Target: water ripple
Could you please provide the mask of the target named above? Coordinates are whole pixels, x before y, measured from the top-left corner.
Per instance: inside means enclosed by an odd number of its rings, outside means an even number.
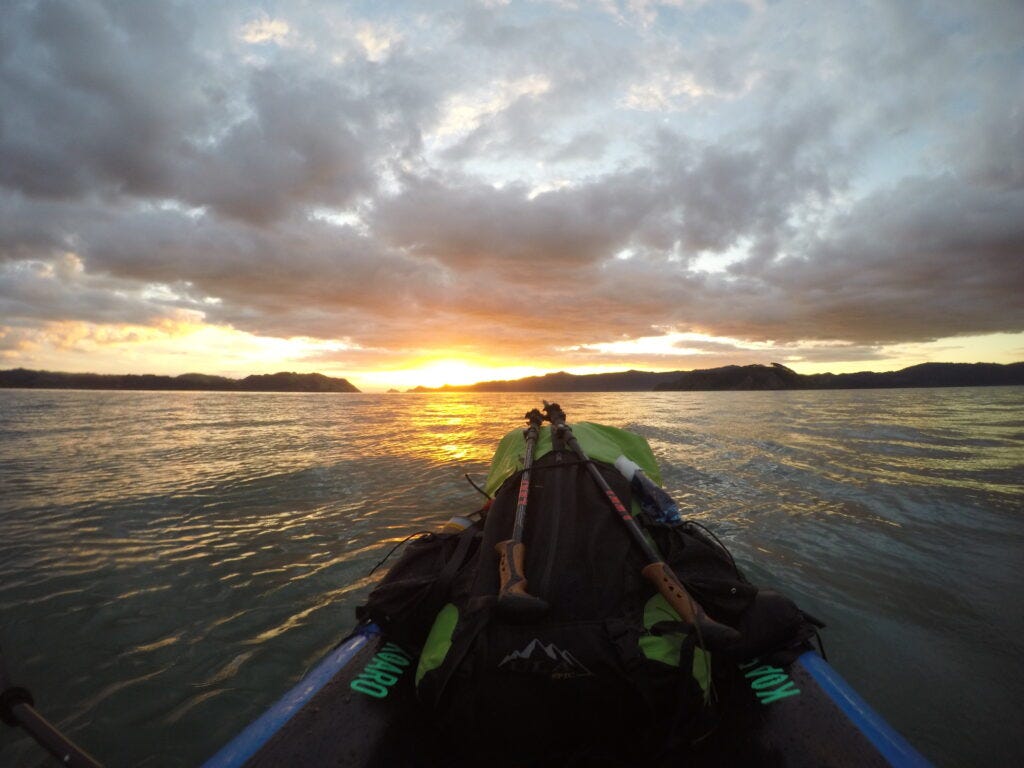
[[[394,544],[480,502],[462,475],[485,476],[495,444],[540,397],[528,395],[412,396],[0,391],[0,637],[18,680],[32,687],[50,717],[111,765],[183,766],[201,761],[295,680],[353,624],[353,610],[380,576],[366,574]],[[1023,587],[1018,555],[1024,547],[1024,389],[867,392],[578,394],[558,396],[573,421],[589,420],[621,426],[645,435],[661,464],[663,479],[687,515],[713,527],[755,581],[781,588],[830,623],[829,648],[844,674],[890,719],[941,764],[998,764],[1014,732],[1005,717],[1024,696],[1020,666],[1024,617],[1006,604]],[[40,754],[22,738],[0,746],[0,764],[36,764]]]

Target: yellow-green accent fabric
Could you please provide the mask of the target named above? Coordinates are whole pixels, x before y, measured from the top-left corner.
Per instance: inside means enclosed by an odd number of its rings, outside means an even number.
[[[620,455],[624,455],[638,464],[653,482],[661,484],[660,470],[648,443],[644,437],[617,428],[586,422],[581,422],[570,425],[582,448],[591,459],[612,464]],[[484,491],[492,496],[506,479],[522,469],[525,455],[525,438],[523,429],[516,429],[504,436],[496,449],[488,476],[484,484]],[[534,459],[538,459],[552,450],[551,426],[542,426],[539,431],[538,440],[534,452]]]
[[[686,637],[686,633],[679,633],[651,634],[640,635],[639,644],[642,652],[647,658],[672,666],[679,666],[680,648]],[[643,616],[643,627],[649,632],[652,627],[660,622],[681,622],[679,615],[667,602],[661,594],[655,594],[645,604]]]
[[[710,691],[711,665],[711,654],[698,646],[694,651],[692,669],[692,675],[700,686],[703,692],[705,702],[709,701]]]
[[[680,648],[687,636],[683,631],[656,635],[650,634],[641,635],[639,642],[640,650],[647,658],[672,666],[678,667],[680,662]],[[654,594],[645,605],[643,616],[643,627],[649,632],[651,628],[660,622],[681,622],[679,615],[667,602],[661,594]],[[709,697],[711,668],[711,655],[700,648],[694,648],[692,674],[704,693],[705,700]]]
[[[452,644],[452,637],[459,618],[459,613],[457,608],[454,604],[448,603],[440,610],[429,633],[420,656],[414,682],[417,686],[424,675],[442,664]]]

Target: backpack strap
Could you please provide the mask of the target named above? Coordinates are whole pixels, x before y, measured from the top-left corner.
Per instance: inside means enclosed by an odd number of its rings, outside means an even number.
[[[466,560],[468,556],[473,543],[482,537],[482,531],[474,526],[463,533],[456,548],[433,584],[427,598],[427,604],[440,604],[446,601],[452,582]]]

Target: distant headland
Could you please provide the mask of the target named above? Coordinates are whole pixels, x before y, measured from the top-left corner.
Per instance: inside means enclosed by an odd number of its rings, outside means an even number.
[[[294,392],[355,393],[361,391],[344,378],[329,377],[318,373],[303,374],[290,372],[250,375],[240,379],[194,373],[172,376],[144,374],[111,375],[87,373],[67,373],[18,369],[0,371],[0,388],[88,389],[93,390],[160,390],[193,391],[272,392]]]
[[[799,374],[781,364],[733,366],[689,371],[659,372],[631,371],[583,375],[561,372],[508,381],[491,381],[468,385],[449,385],[437,388],[416,387],[408,392],[591,392],[614,391],[694,391],[836,389],[990,386],[1024,385],[1024,362],[1010,364],[978,363],[926,363],[891,372],[866,372],[843,374]]]
[[[889,372],[799,374],[780,363],[741,365],[686,371],[657,372],[632,370],[619,372],[581,375],[559,372],[513,380],[488,381],[465,385],[449,385],[433,388],[420,386],[404,391],[413,393],[477,392],[481,393],[693,391],[821,390],[846,389],[995,386],[1024,385],[1024,361],[1010,364],[980,363],[927,363]],[[304,374],[289,372],[251,375],[238,379],[195,373],[172,376],[145,374],[114,375],[41,371],[19,368],[0,371],[0,388],[270,392],[290,392],[357,393],[361,391],[346,379],[315,373]]]

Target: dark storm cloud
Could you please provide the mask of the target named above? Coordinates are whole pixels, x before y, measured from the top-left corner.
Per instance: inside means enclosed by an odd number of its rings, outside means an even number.
[[[371,190],[374,182],[367,151],[368,136],[376,129],[371,109],[330,77],[307,77],[285,70],[257,70],[250,79],[248,100],[253,116],[237,124],[211,146],[193,149],[181,173],[179,198],[193,205],[207,205],[226,215],[256,222],[271,221],[306,203],[345,207],[357,193]]]
[[[856,345],[827,345],[818,347],[803,345],[774,344],[767,347],[754,347],[740,343],[693,341],[676,343],[677,349],[670,354],[633,353],[603,349],[574,348],[566,351],[563,357],[563,365],[609,364],[630,367],[657,365],[664,368],[675,367],[679,369],[696,368],[710,368],[729,365],[758,363],[767,364],[775,362],[791,365],[805,362],[830,363],[857,361],[884,360],[888,356],[879,347]]]
[[[1008,107],[991,103],[985,112],[972,120],[972,130],[968,133],[959,135],[951,142],[948,150],[951,160],[971,182],[985,187],[1018,190],[1024,187],[1024,121],[1024,102]],[[1024,93],[1024,68],[1022,68],[1017,85],[1017,93]]]
[[[38,3],[18,2],[5,6],[0,67],[0,184],[37,197],[70,197],[124,191],[137,194],[151,194],[167,187],[171,170],[170,148],[197,127],[202,130],[205,103],[211,98],[203,93],[199,79],[204,67],[194,47],[191,30],[195,22],[190,9],[138,4],[111,5],[55,1]]]
[[[394,245],[430,255],[457,268],[489,263],[501,271],[514,261],[543,262],[550,268],[602,261],[630,244],[672,250],[674,243],[691,257],[702,251],[724,251],[746,235],[771,244],[789,229],[787,221],[794,206],[830,196],[834,172],[828,167],[837,157],[828,144],[829,108],[822,106],[796,114],[779,124],[764,124],[756,137],[742,143],[738,138],[730,145],[700,145],[662,130],[654,138],[646,166],[606,175],[566,189],[535,194],[519,184],[499,188],[454,175],[408,176],[399,195],[380,199],[372,221],[377,232]]]
[[[594,31],[582,29],[572,13],[553,11],[550,16],[516,24],[502,23],[499,9],[478,9],[467,13],[467,20],[456,41],[469,52],[500,58],[505,78],[514,79],[542,75],[545,87],[538,92],[519,95],[499,111],[485,115],[475,127],[444,150],[442,157],[449,161],[461,162],[477,158],[532,158],[547,153],[555,161],[581,157],[594,157],[593,148],[607,142],[615,128],[605,123],[602,131],[588,130],[570,139],[560,135],[563,125],[585,124],[596,119],[595,107],[605,108],[609,92],[616,92],[643,71],[637,52],[623,45],[619,34],[613,33],[595,40]]]
[[[609,287],[669,327],[698,330],[742,339],[783,341],[843,339],[861,344],[925,341],[952,335],[1019,331],[1024,325],[1022,249],[1024,245],[1024,196],[964,189],[957,182],[918,181],[910,181],[858,204],[798,256],[787,256],[767,264],[755,261],[735,265],[727,274],[699,277],[683,272],[672,275],[655,263],[615,264]]]
[[[375,241],[347,228],[306,220],[280,222],[272,229],[236,223],[204,215],[194,216],[174,210],[125,211],[117,215],[84,207],[50,205],[41,226],[65,231],[56,241],[77,241],[77,253],[92,274],[133,281],[135,285],[167,285],[183,298],[180,304],[164,299],[170,305],[202,310],[210,321],[228,322],[251,332],[274,335],[313,335],[327,338],[350,333],[371,323],[387,307],[401,307],[404,311],[436,306],[447,289],[437,266],[377,247]],[[34,257],[47,260],[52,249],[42,248]],[[206,298],[216,299],[216,303],[203,303]]]
[[[872,359],[881,343],[1024,329],[1024,144],[1019,5],[880,8],[868,32],[842,4],[817,13],[783,4],[757,13],[714,8],[722,33],[659,29],[654,4],[635,17],[626,6],[609,15],[558,7],[443,7],[357,18],[349,8],[282,6],[275,31],[244,41],[245,25],[263,20],[246,6],[45,1],[10,4],[0,40],[0,327],[69,319],[111,324],[157,322],[184,311],[261,335],[350,339],[366,348],[360,359],[441,345],[459,350],[526,354],[591,344],[687,329],[749,341],[840,340],[847,345],[807,348],[818,359]],[[701,350],[714,359],[770,353],[741,347]],[[715,255],[735,261],[726,271],[701,271],[702,260]],[[451,105],[467,101],[472,110],[460,122]]]
[[[731,141],[699,147],[662,132],[653,155],[653,166],[658,169],[664,187],[658,191],[675,222],[681,246],[689,253],[725,251],[743,237],[755,238],[759,255],[774,255],[777,241],[791,230],[790,217],[796,207],[827,199],[842,182],[841,150],[834,145],[830,130],[835,112],[831,104],[823,100],[779,119],[764,121],[752,137],[735,136]]]
[[[655,191],[645,184],[643,171],[570,190],[554,191],[531,196],[528,189],[515,184],[501,189],[470,181],[454,184],[443,179],[408,178],[401,194],[381,201],[372,221],[377,232],[394,245],[435,258],[454,269],[487,267],[516,271],[517,263],[526,262],[529,268],[575,266],[608,257],[628,240],[654,202]]]
[[[147,298],[136,283],[128,280],[100,277],[85,274],[80,261],[74,256],[66,255],[50,262],[24,261],[0,264],[0,318],[17,318],[22,325],[28,321],[81,321],[103,324],[131,324],[144,325],[181,317],[173,306]]]
[[[931,339],[962,333],[1014,332],[1024,327],[1024,246],[1024,189],[1011,190],[968,186],[952,176],[935,179],[908,179],[892,189],[868,197],[833,224],[819,241],[810,245],[805,256],[779,260],[764,273],[763,280],[788,296],[808,297],[807,320],[794,316],[787,335],[792,338],[803,332],[803,338],[838,338],[878,342]]]
[[[556,163],[575,160],[600,160],[605,153],[611,141],[611,137],[596,130],[588,130],[576,134],[567,141],[553,149],[548,155],[546,159],[550,162]]]
[[[389,97],[375,92],[371,74],[361,62],[344,68],[300,52],[280,56],[272,62],[245,65],[232,26],[221,26],[219,39],[207,40],[198,32],[202,10],[161,4],[50,3],[17,3],[8,18],[0,67],[0,98],[5,106],[0,121],[0,184],[34,197],[79,198],[93,195],[175,199],[188,206],[208,206],[224,216],[266,223],[306,204],[343,206],[375,185],[372,163],[402,128],[382,125],[380,109],[391,107]]]

